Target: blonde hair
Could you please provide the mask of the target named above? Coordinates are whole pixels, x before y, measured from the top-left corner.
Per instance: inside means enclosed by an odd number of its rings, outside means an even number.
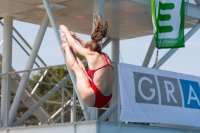
[[[94,15],[95,19],[94,23],[95,27],[91,35],[91,38],[92,40],[88,42],[83,46],[86,48],[90,48],[90,50],[94,51],[98,51],[96,52],[101,53],[101,46],[100,46],[102,39],[106,37],[108,28],[108,24],[107,19],[103,25],[101,14],[100,16],[100,14],[98,15]]]

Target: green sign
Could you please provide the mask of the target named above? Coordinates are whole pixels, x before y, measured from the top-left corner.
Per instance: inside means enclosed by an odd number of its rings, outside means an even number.
[[[184,0],[152,0],[152,14],[154,30],[154,34],[156,41],[156,46],[158,49],[165,48],[175,48],[184,47],[184,3],[185,3]]]

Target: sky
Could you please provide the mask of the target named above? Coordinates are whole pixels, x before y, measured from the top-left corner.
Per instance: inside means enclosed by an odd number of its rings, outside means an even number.
[[[197,76],[200,76],[200,41],[199,34],[200,36],[200,31],[197,31],[185,44],[185,48],[181,48],[169,59],[158,69],[164,70]],[[134,65],[141,66],[145,57],[147,51],[153,36],[153,35],[146,36],[135,38],[120,41],[120,62]],[[47,28],[47,29],[38,54],[45,62],[49,66],[63,64],[65,63],[65,61],[60,50],[60,47],[57,42],[54,32],[52,28]],[[33,46],[37,33],[39,29],[39,25],[31,24],[18,21],[14,21],[13,25],[26,40],[31,46]],[[12,63],[16,71],[17,70],[24,70],[28,59],[28,56],[20,48],[14,40],[13,43]],[[111,54],[111,42],[102,50],[110,56]],[[152,67],[155,61],[156,55],[156,48],[150,62],[149,67]],[[158,60],[169,50],[169,49],[159,50]],[[86,41],[90,39],[90,36],[78,33],[76,34]],[[3,38],[3,29],[0,24],[0,42]],[[185,35],[189,30],[191,29],[185,29]],[[0,52],[2,55],[2,46],[0,46]],[[18,38],[19,41],[25,46],[23,42]],[[30,51],[27,47],[26,49],[30,54]],[[39,64],[40,66],[44,66],[40,63]]]

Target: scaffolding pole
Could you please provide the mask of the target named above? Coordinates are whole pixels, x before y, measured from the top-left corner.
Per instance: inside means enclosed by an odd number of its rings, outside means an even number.
[[[118,101],[115,101],[109,109],[101,115],[98,119],[100,121],[104,121],[118,109]]]
[[[46,10],[51,23],[54,31],[55,33],[56,38],[58,42],[59,46],[65,60],[66,60],[64,53],[62,52],[61,45],[60,34],[58,30],[58,28],[55,21],[51,8],[49,4],[48,0],[43,0],[44,5]],[[74,86],[74,88],[78,97],[83,113],[86,120],[89,120],[89,116],[86,106],[83,102],[81,98],[77,88],[76,85],[76,78],[74,74],[71,69],[69,69],[67,62],[66,65],[68,69],[72,82]]]
[[[155,49],[155,38],[153,37],[150,45],[146,55],[144,61],[142,65],[144,67],[148,67],[150,61],[152,56]]]
[[[106,39],[106,40],[102,45],[102,49],[108,45],[111,41],[112,39],[110,37]]]
[[[104,21],[104,10],[105,0],[94,0],[94,5],[93,12],[94,14],[98,13],[96,14],[100,13],[102,17],[102,21]],[[90,117],[90,120],[97,120],[98,114],[98,110],[96,108],[90,107],[88,109]],[[95,19],[93,16],[92,30],[94,30],[95,25],[94,24]]]
[[[119,47],[120,43],[119,38],[113,38],[112,41],[112,54],[111,58],[113,62],[119,62]]]
[[[200,5],[200,0],[194,0],[197,5]]]
[[[70,121],[72,122],[76,122],[76,94],[73,88],[73,100],[71,102],[72,109],[71,110]]]
[[[64,123],[64,110],[65,106],[64,105],[64,96],[65,98],[64,89],[66,88],[62,87],[62,104],[61,117],[61,123]]]
[[[7,73],[11,71],[12,57],[12,33],[13,21],[13,17],[9,16],[7,16],[4,18],[5,26],[4,24],[3,38],[4,42],[3,47],[3,51],[2,68],[2,73]],[[2,77],[1,95],[1,114],[2,126],[5,127],[9,126],[9,112],[10,106],[11,84],[11,75],[6,75]]]

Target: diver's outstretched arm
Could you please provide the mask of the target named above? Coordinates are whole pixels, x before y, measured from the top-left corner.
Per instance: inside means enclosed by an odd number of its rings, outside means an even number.
[[[71,36],[75,38],[73,39],[76,39],[83,47],[86,43],[86,42],[75,34],[73,31],[70,31]]]

